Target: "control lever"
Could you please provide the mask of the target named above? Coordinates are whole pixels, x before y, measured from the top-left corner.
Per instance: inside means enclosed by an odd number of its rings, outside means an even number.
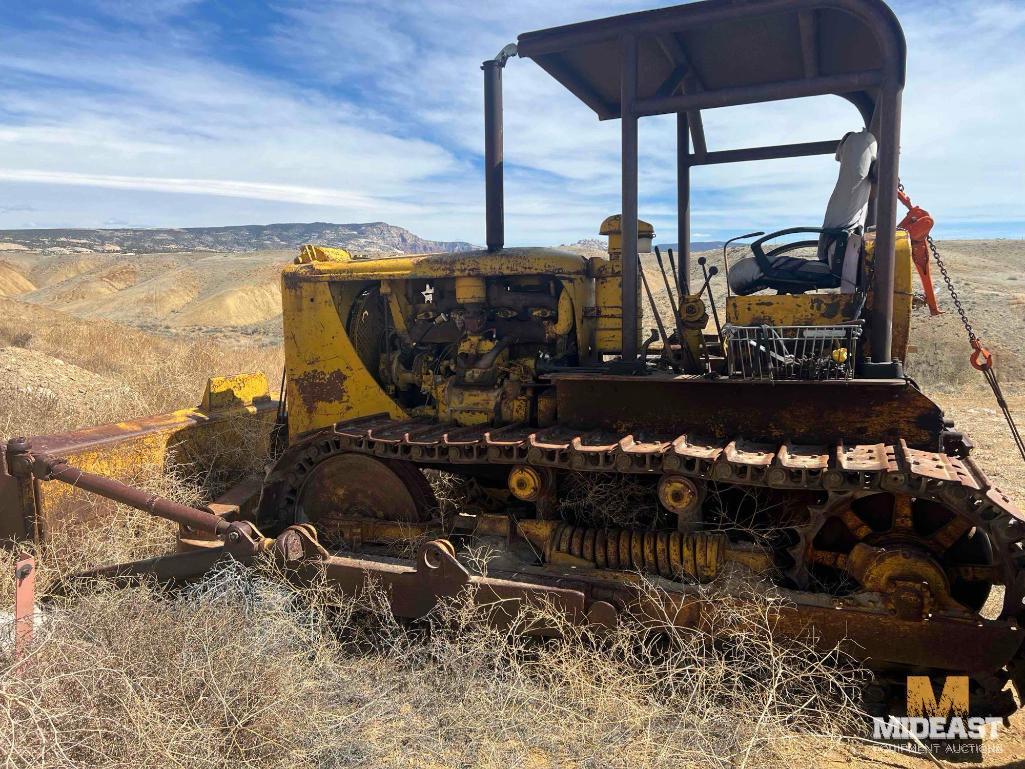
[[[706,290],[708,291],[710,303],[715,319],[720,346],[724,348],[724,342],[715,309],[714,300],[711,293],[710,284],[711,278],[718,274],[718,268],[714,266],[706,270],[705,264],[706,260],[702,256],[699,260],[705,275],[704,282],[702,286],[697,293],[697,296],[701,296]],[[703,330],[700,336],[704,356],[707,369],[710,375],[712,370],[707,346]]]
[[[674,293],[670,286],[662,258],[661,252],[659,247],[655,246],[654,251],[667,291],[671,309],[674,317],[674,323],[678,342],[682,349],[686,347],[684,339],[682,317],[678,303],[674,297]]]
[[[676,301],[674,297],[674,292],[670,286],[668,276],[664,266],[661,252],[659,247],[655,245],[654,251],[659,268],[662,275],[669,299],[671,307],[675,315],[679,316],[679,309]]]
[[[643,361],[647,354],[649,348],[652,343],[659,338],[659,332],[655,329],[651,329],[651,332],[649,336],[642,344],[639,359]]]
[[[678,273],[677,272],[676,262],[674,258],[674,253],[672,248],[668,248],[667,251],[668,257],[672,271],[675,285],[678,287],[680,286]]]
[[[663,356],[668,357],[670,349],[670,342],[661,318],[645,275],[643,269],[639,269],[640,278],[650,304],[651,308],[657,327],[657,336],[660,337],[663,345]],[[656,337],[654,332],[651,339],[650,337],[643,346],[644,354]]]
[[[703,284],[697,295],[700,296],[708,287],[710,279],[719,273],[718,267],[713,266],[705,271],[705,279]],[[703,256],[699,262],[699,263],[704,261]]]
[[[722,327],[719,318],[713,294],[710,287],[710,282],[711,278],[718,274],[718,269],[715,265],[709,269],[706,265],[708,260],[703,256],[698,259],[699,264],[702,268],[705,278],[702,291],[707,290],[710,308],[712,312],[714,321],[719,339],[721,344],[723,343]]]

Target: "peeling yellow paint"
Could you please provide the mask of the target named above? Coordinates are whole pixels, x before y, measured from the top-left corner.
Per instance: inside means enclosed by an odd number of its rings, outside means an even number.
[[[385,411],[396,418],[405,413],[380,387],[375,379],[362,363],[345,331],[344,320],[329,284],[307,280],[286,281],[284,277],[282,290],[285,362],[287,379],[286,392],[290,438],[330,425],[338,421]]]

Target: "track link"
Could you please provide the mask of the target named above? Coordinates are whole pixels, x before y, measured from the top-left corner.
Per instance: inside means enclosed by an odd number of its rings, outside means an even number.
[[[869,444],[806,445],[760,441],[742,437],[726,440],[688,434],[622,434],[558,424],[544,429],[521,425],[468,427],[416,420],[398,420],[382,414],[342,422],[304,438],[285,453],[293,455],[284,466],[294,468],[267,480],[278,488],[268,501],[284,521],[294,485],[302,481],[303,470],[334,454],[351,452],[420,465],[524,465],[572,471],[642,474],[676,474],[702,480],[783,490],[815,490],[833,497],[883,492],[938,502],[987,534],[993,549],[992,583],[1004,585],[1004,598],[998,619],[1015,626],[1025,625],[1025,516],[1006,494],[993,485],[973,461],[910,446],[905,442]],[[1008,668],[1020,693],[1025,687],[1025,653],[1020,649]],[[992,678],[992,687],[1000,688],[1002,679]],[[264,505],[261,513],[272,513]]]
[[[498,428],[445,425],[432,422],[395,420],[383,414],[338,423],[303,442],[320,443],[330,452],[348,451],[425,464],[522,464],[568,470],[649,474],[672,473],[715,481],[783,489],[820,489],[834,492],[879,490],[933,498],[979,519],[1002,543],[1018,545],[1025,540],[1025,515],[1004,492],[994,486],[973,461],[910,447],[903,439],[895,444],[838,444],[834,446],[760,442],[739,437],[728,441],[689,435],[624,435],[558,425],[541,429],[517,424]]]

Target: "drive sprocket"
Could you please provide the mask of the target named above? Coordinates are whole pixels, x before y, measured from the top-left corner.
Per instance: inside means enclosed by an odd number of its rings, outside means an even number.
[[[345,524],[362,519],[377,519],[411,524],[430,520],[438,506],[432,489],[420,469],[410,463],[372,457],[339,449],[334,443],[318,435],[308,440],[297,443],[282,455],[268,474],[259,512],[260,520],[275,520],[279,525],[312,524],[324,542],[331,544],[344,539],[343,529]]]
[[[1016,570],[1007,550],[993,548],[983,520],[976,520],[969,509],[955,510],[936,500],[883,491],[830,493],[825,504],[811,508],[811,520],[798,543],[790,550],[796,564],[790,574],[799,585],[835,594],[847,594],[861,589],[882,594],[897,614],[917,614],[920,619],[934,610],[974,615],[986,607],[995,586],[1007,584]],[[993,601],[986,612],[1003,617],[1019,612],[1022,607]]]

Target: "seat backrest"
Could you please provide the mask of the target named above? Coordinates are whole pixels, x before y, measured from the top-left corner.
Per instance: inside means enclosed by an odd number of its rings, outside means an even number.
[[[845,134],[838,147],[835,156],[840,164],[837,181],[831,194],[822,225],[823,229],[842,229],[852,233],[864,231],[872,188],[871,171],[877,155],[877,141],[869,130]],[[817,258],[833,265],[835,270],[844,261],[843,256],[833,253],[834,238],[825,235],[820,238]]]
[[[865,226],[872,184],[871,177],[871,168],[877,156],[877,143],[875,137],[866,129],[845,135],[837,149],[836,158],[840,164],[837,181],[829,200],[822,227],[852,230]]]

